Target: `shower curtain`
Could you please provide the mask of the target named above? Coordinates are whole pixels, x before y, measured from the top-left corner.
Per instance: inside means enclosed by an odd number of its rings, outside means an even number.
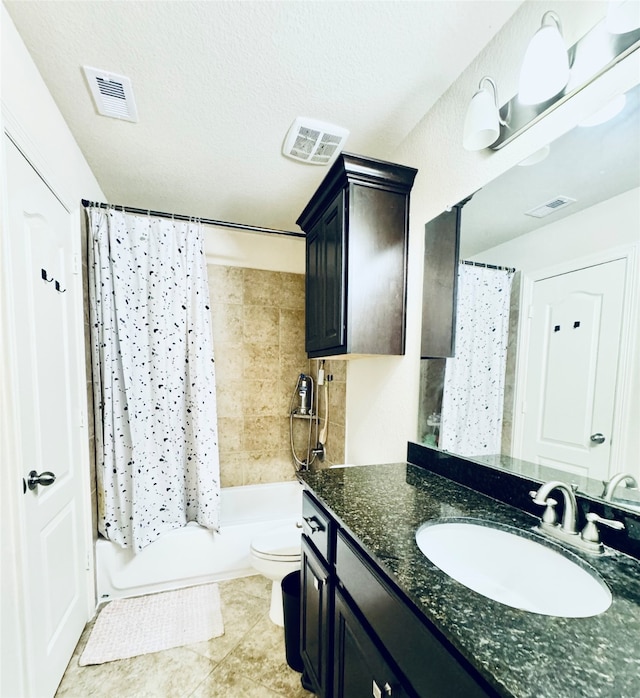
[[[87,210],[89,231],[89,293],[96,437],[96,467],[99,531],[108,539],[137,552],[164,533],[193,521],[212,529],[218,528],[220,491],[214,367],[208,286],[201,225],[92,207]]]
[[[500,454],[506,363],[512,271],[460,264],[458,275],[457,312],[456,322],[455,357],[446,361],[439,445],[442,449],[461,455]]]

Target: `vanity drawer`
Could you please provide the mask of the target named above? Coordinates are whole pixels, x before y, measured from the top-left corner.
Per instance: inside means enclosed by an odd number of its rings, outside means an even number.
[[[433,626],[410,607],[408,599],[403,598],[400,592],[374,568],[375,564],[343,531],[338,531],[336,545],[336,575],[351,602],[363,615],[377,639],[378,643],[383,646],[417,695],[432,698],[485,698],[497,695],[472,666],[468,664]]]
[[[303,491],[302,511],[303,521],[302,523],[303,531],[307,538],[313,545],[322,558],[330,564],[333,562],[333,554],[331,541],[332,521],[330,517],[317,501],[314,499],[308,491]]]

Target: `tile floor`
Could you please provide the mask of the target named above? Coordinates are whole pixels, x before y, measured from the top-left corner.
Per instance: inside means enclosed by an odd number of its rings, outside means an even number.
[[[225,634],[218,638],[161,652],[94,666],[79,667],[78,661],[90,634],[93,620],[86,627],[56,693],[56,698],[84,698],[90,696],[116,698],[259,698],[314,698],[312,694],[302,688],[299,674],[288,667],[285,657],[283,629],[269,621],[270,582],[259,575],[219,583]]]

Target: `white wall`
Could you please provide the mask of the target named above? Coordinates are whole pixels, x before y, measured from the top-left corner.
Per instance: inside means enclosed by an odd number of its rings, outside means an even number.
[[[1,84],[2,128],[14,141],[68,209],[74,213],[76,222],[76,250],[80,251],[80,201],[82,197],[103,200],[104,195],[49,93],[3,5],[0,10],[2,79]],[[21,495],[20,478],[25,466],[20,462],[19,439],[14,415],[18,396],[12,383],[13,373],[8,354],[6,306],[8,290],[2,286],[0,296],[0,331],[3,350],[0,357],[0,454],[2,485],[0,489],[2,519],[0,529],[2,537],[1,568],[1,629],[2,667],[0,677],[0,694],[4,696],[26,695],[25,649],[21,629],[23,618],[23,588],[20,571],[20,554],[19,499]],[[7,274],[2,272],[11,264],[0,244],[0,286]],[[83,456],[88,481],[88,453],[85,445]],[[76,311],[82,317],[81,287]],[[4,182],[5,158],[3,137],[2,152],[2,169]],[[87,542],[91,541],[91,533],[87,525]],[[4,228],[5,220],[3,212],[0,227]],[[78,368],[84,378],[85,373],[83,365]],[[2,198],[7,196],[3,185]],[[87,599],[88,612],[91,601]],[[7,239],[2,233],[0,240]]]
[[[462,146],[462,128],[468,103],[483,75],[491,75],[498,83],[501,104],[516,94],[519,68],[529,39],[539,27],[542,13],[551,8],[562,17],[566,43],[572,45],[605,15],[606,2],[526,2],[411,133],[395,154],[394,161],[419,168],[411,198],[407,318],[407,347],[405,357],[357,360],[349,362],[347,392],[347,431],[346,462],[363,463],[401,461],[405,459],[407,441],[416,440],[417,427],[424,237],[424,225],[448,206],[458,202],[572,127],[584,116],[592,112],[596,103],[601,103],[614,87],[634,84],[638,75],[637,56],[609,71],[605,79],[582,91],[500,151],[466,152]]]
[[[280,235],[244,232],[211,226],[205,226],[205,247],[207,262],[211,264],[242,267],[303,274],[305,273],[305,239]]]
[[[610,249],[640,243],[640,189],[636,188],[524,235],[473,256],[472,260],[513,267],[525,273],[547,268],[579,258],[597,254]]]

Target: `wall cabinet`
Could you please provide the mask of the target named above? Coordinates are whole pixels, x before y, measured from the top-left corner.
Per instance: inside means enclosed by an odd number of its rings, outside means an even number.
[[[379,566],[306,490],[303,501],[302,653],[306,671],[319,698],[409,697],[414,698],[487,698],[496,694],[425,617],[417,610]]]
[[[417,170],[411,168],[342,152],[297,221],[306,234],[306,349],[310,358],[346,355],[404,354],[409,195]]]

